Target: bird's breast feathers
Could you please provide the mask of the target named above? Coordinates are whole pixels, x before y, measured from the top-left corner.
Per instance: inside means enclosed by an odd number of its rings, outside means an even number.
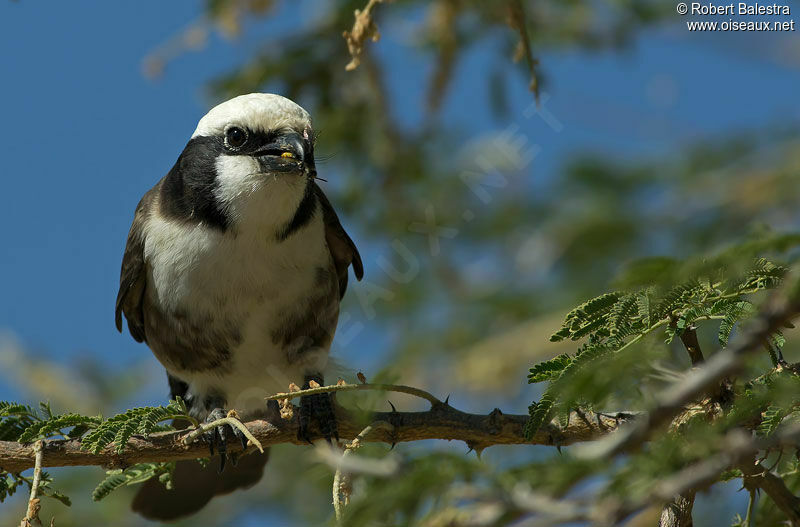
[[[263,407],[266,392],[284,391],[289,382],[300,383],[305,372],[323,370],[338,316],[338,285],[332,259],[326,244],[322,215],[318,210],[304,228],[281,242],[256,225],[248,227],[246,222],[237,228],[223,231],[198,223],[177,222],[154,213],[146,220],[144,252],[148,275],[145,303],[145,322],[149,345],[168,371],[189,383],[191,393],[207,395],[218,393],[234,408]]]

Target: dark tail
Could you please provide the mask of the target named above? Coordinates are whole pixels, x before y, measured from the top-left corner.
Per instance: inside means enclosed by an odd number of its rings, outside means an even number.
[[[214,496],[228,494],[235,490],[248,488],[254,485],[261,479],[270,452],[266,448],[264,454],[254,452],[241,457],[234,468],[229,461],[222,474],[218,473],[219,457],[214,455],[205,468],[195,461],[191,460],[177,462],[173,477],[173,489],[169,490],[155,478],[145,482],[133,500],[132,509],[147,519],[165,521],[172,521],[195,513],[204,507]]]

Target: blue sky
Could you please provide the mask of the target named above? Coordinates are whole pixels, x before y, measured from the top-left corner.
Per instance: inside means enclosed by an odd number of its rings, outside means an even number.
[[[276,17],[249,25],[240,40],[228,41],[214,34],[207,48],[179,56],[157,80],[143,76],[142,59],[201,15],[198,2],[81,3],[0,2],[0,45],[4,83],[0,83],[2,180],[0,284],[0,330],[13,333],[24,346],[58,361],[69,361],[77,354],[88,354],[115,368],[150,356],[147,350],[113,328],[113,309],[121,255],[136,202],[171,166],[200,118],[212,103],[203,83],[245,61],[265,35],[288,31],[288,20],[313,20],[313,2],[299,2],[300,13],[280,11]],[[594,151],[625,159],[667,154],[696,140],[739,130],[757,130],[800,117],[796,96],[800,74],[787,45],[797,49],[797,34],[766,38],[745,34],[690,34],[679,21],[645,31],[631,48],[620,51],[585,52],[572,50],[538,52],[548,80],[545,108],[564,125],[557,134],[540,119],[519,117],[531,100],[523,75],[512,76],[510,87],[511,118],[497,122],[486,107],[486,84],[481,77],[499,58],[492,44],[474,50],[459,66],[443,111],[447,122],[463,131],[466,140],[515,124],[542,149],[532,169],[544,177],[555,177],[558,167],[574,152]],[[405,125],[412,126],[420,120],[431,61],[409,48],[407,23],[392,23],[382,28],[384,37],[374,49],[390,62],[389,83]],[[375,253],[362,245],[368,273]],[[370,347],[368,331],[353,348]],[[0,397],[10,396],[8,387],[0,385]]]

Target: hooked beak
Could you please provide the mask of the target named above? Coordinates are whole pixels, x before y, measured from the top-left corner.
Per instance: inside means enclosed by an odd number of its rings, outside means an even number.
[[[274,141],[262,147],[257,151],[252,154],[258,161],[262,169],[266,172],[304,172],[306,165],[306,155],[303,137],[297,132],[291,131],[277,136]]]

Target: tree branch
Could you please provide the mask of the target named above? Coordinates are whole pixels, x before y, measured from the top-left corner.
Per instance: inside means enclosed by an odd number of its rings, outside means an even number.
[[[763,348],[771,335],[800,313],[800,279],[795,278],[784,290],[773,295],[736,343],[716,353],[700,367],[693,370],[681,381],[664,390],[657,398],[658,404],[641,419],[621,430],[602,445],[598,445],[593,449],[594,457],[603,458],[636,448],[646,441],[650,434],[679,414],[689,403],[710,390],[726,378],[732,377],[741,370],[747,358]]]
[[[695,498],[695,492],[691,491],[677,496],[673,501],[664,506],[660,518],[659,527],[693,527],[692,511]]]
[[[787,487],[784,481],[761,464],[750,461],[739,465],[744,475],[743,482],[746,489],[753,491],[756,489],[762,489],[773,500],[776,505],[786,516],[792,526],[800,526],[800,499],[791,492]]]
[[[597,414],[590,412],[572,413],[567,426],[562,428],[554,422],[545,427],[529,441],[524,439],[523,428],[529,416],[504,414],[497,408],[487,415],[462,412],[444,403],[436,403],[426,412],[380,412],[369,415],[365,423],[343,408],[337,408],[337,421],[340,435],[345,438],[355,438],[370,421],[386,421],[391,427],[376,429],[362,441],[393,443],[432,439],[461,440],[476,451],[497,444],[531,444],[561,446],[595,439],[617,429],[619,425],[635,418],[633,413],[620,413],[613,415]],[[208,446],[200,442],[185,445],[181,439],[186,435],[185,431],[153,434],[148,437],[133,436],[121,454],[117,454],[113,444],[96,454],[81,449],[80,440],[50,440],[42,442],[47,466],[88,466],[95,465],[118,468],[146,462],[163,462],[208,457]],[[286,443],[302,445],[307,443],[297,439],[297,418],[287,421],[272,422],[257,420],[246,423],[247,427],[264,447]],[[0,468],[8,472],[18,473],[34,466],[35,456],[33,446],[12,442],[0,441]]]
[[[706,486],[717,480],[722,472],[750,461],[757,452],[776,447],[796,448],[800,439],[800,424],[793,424],[767,438],[760,438],[741,429],[733,429],[723,438],[718,452],[702,461],[686,467],[658,482],[644,497],[624,503],[618,501],[597,499],[595,517],[622,519],[650,504],[672,500],[674,496],[681,495]],[[776,484],[783,481],[776,477],[778,481],[770,479],[767,485],[776,493],[784,506],[793,504],[786,494]]]
[[[686,349],[691,361],[692,366],[696,366],[704,362],[704,357],[699,344],[696,331],[697,327],[694,325],[689,325],[680,335],[681,340]]]

